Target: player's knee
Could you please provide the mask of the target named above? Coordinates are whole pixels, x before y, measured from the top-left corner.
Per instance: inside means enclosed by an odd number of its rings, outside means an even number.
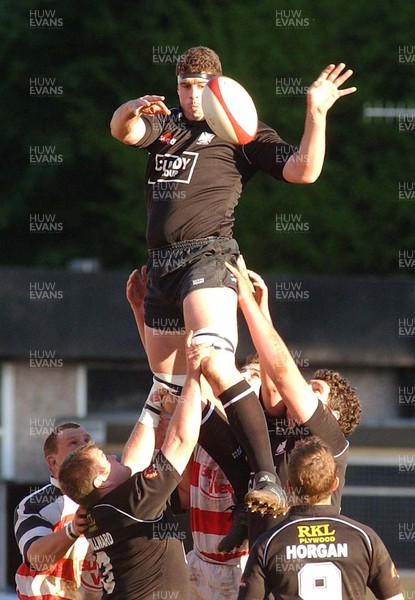
[[[215,394],[219,393],[237,380],[239,376],[235,363],[234,350],[234,346],[230,340],[211,329],[206,328],[201,330],[196,331],[192,340],[193,344],[211,343],[215,351],[202,359],[201,364],[202,373],[212,388]]]
[[[215,352],[201,360],[201,369],[202,373],[208,382],[215,391],[225,389],[234,383],[239,379],[239,374],[235,364],[233,355],[226,355],[222,352]]]

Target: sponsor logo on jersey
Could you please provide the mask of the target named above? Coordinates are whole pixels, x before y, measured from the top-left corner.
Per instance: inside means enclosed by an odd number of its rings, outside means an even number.
[[[97,528],[96,522],[93,518],[91,514],[87,514],[88,527],[88,531],[91,532],[92,532],[98,529]]]
[[[334,543],[336,539],[336,530],[328,523],[323,524],[297,525],[297,531],[299,544],[286,546],[286,558],[291,560],[294,559],[317,558],[344,557],[348,556],[348,543]]]
[[[307,544],[307,543],[324,542],[331,542],[335,541],[335,529],[330,529],[330,524],[314,524],[310,525],[298,525],[297,527],[299,542]]]
[[[286,452],[286,448],[287,440],[282,441],[284,442],[279,443],[277,449],[276,447],[275,455],[278,455],[283,454]]]
[[[143,477],[146,479],[154,479],[160,476],[157,468],[156,465],[152,464],[143,471]]]
[[[233,491],[232,487],[219,467],[213,468],[210,466],[201,464],[199,479],[199,489],[201,493],[210,498],[215,499],[219,499],[223,497],[228,497]]]
[[[234,451],[232,453],[232,457],[235,459],[242,455],[242,449],[239,445],[238,448]]]
[[[215,134],[207,132],[202,132],[199,136],[196,142],[197,145],[207,145],[214,139],[215,135]]]
[[[82,586],[89,590],[101,590],[101,581],[99,571],[98,564],[96,560],[91,560],[86,558],[81,562],[80,569],[81,573],[80,576]]]
[[[184,183],[190,183],[197,160],[199,155],[196,152],[184,151],[179,155],[164,153],[166,154],[156,154],[154,163],[155,165],[156,176],[148,180],[148,184],[153,185],[158,182],[163,181],[174,181]]]
[[[165,144],[173,145],[175,144],[177,140],[173,137],[172,133],[168,132],[163,134],[159,137],[159,139],[160,141]]]

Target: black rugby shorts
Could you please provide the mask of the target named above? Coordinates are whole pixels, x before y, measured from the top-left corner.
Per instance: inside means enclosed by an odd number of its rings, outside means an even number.
[[[149,250],[149,259],[147,265],[147,286],[144,304],[144,312],[145,322],[148,327],[169,331],[184,331],[183,306],[183,301],[187,294],[196,289],[224,287],[229,287],[237,291],[237,282],[225,265],[225,261],[235,265],[239,250],[237,242],[233,238],[215,237],[209,237],[180,242],[154,249]]]

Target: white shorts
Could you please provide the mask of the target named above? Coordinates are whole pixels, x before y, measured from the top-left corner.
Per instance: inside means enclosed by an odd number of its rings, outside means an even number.
[[[187,555],[187,560],[189,572],[190,586],[190,598],[193,600],[236,600],[238,595],[240,581],[248,556],[242,557],[239,564],[230,565],[225,563],[223,564],[211,563],[201,559],[192,549]]]

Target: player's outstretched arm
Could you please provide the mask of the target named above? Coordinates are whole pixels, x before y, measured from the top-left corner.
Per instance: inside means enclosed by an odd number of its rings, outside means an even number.
[[[344,70],[346,64],[340,63],[337,65],[331,64],[326,67],[308,89],[307,96],[307,105],[304,132],[298,151],[292,155],[284,166],[283,175],[286,180],[292,183],[314,183],[320,175],[323,166],[325,151],[326,117],[328,111],[340,97],[356,92],[357,87],[338,89],[342,84],[350,78],[353,73],[351,69]]]
[[[88,527],[88,522],[85,509],[79,507],[76,512],[73,520],[64,528],[38,538],[28,547],[26,557],[27,561],[31,564],[33,568],[43,571],[53,566],[65,555],[76,540],[76,535],[78,537],[86,531]],[[72,534],[68,534],[68,525]]]
[[[127,466],[131,469],[132,474],[136,473],[145,469],[151,462],[155,447],[155,439],[156,429],[150,421],[143,422],[139,419],[136,423],[124,447],[121,459],[121,463]],[[151,400],[154,404],[161,403],[160,390],[153,392]],[[142,411],[140,418],[143,414]]]
[[[147,467],[150,463],[156,443],[156,429],[149,423],[145,423],[138,421],[130,435],[122,454],[121,462],[131,468],[132,474],[140,471]],[[146,267],[142,266],[140,271],[137,269],[133,270],[127,281],[126,288],[126,296],[134,315],[137,327],[144,349],[146,349],[145,342],[144,315],[144,299],[146,284]],[[161,403],[161,392],[153,393],[152,401]]]
[[[238,281],[238,301],[248,326],[254,345],[267,372],[274,382],[281,395],[282,399],[294,418],[299,423],[303,423],[309,419],[316,409],[317,403],[317,398],[308,385],[298,368],[286,345],[272,325],[259,308],[252,293],[252,285],[242,256],[239,256],[236,268],[227,263],[228,269],[234,274]]]
[[[264,407],[269,415],[277,417],[283,415],[285,411],[285,407],[280,394],[271,376],[267,371],[263,361],[260,361],[261,393],[262,400]],[[269,309],[269,297],[268,288],[262,277],[257,273],[247,268],[246,272],[253,287],[253,293],[255,300],[263,314],[272,326],[272,321]]]
[[[187,377],[171,421],[161,450],[165,456],[181,475],[184,471],[198,440],[201,418],[201,388],[200,384],[201,370],[200,361],[211,352],[211,347],[203,344],[193,346],[191,342],[193,334],[191,330],[186,340]]]
[[[137,144],[144,136],[146,129],[144,122],[141,118],[141,114],[155,115],[160,114],[170,115],[170,111],[164,103],[164,96],[154,95],[146,95],[139,98],[128,101],[119,107],[114,113],[110,123],[110,128],[112,136],[124,143],[130,145]]]

